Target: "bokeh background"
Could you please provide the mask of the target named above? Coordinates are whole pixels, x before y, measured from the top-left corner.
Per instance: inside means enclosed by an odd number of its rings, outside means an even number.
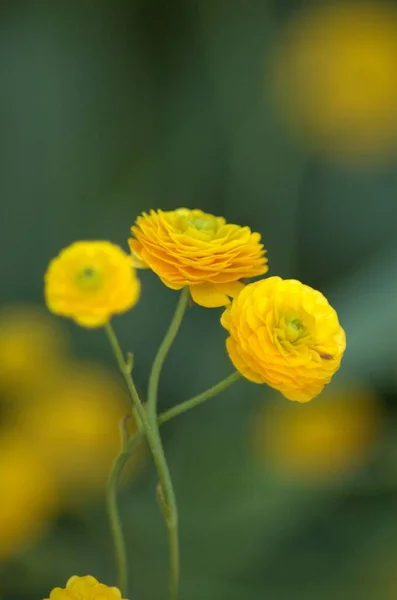
[[[335,600],[391,600],[397,597],[397,242],[397,5],[390,1],[186,0],[164,3],[159,0],[5,2],[1,5],[0,186],[0,600],[39,600],[73,574],[92,574],[111,586],[117,583],[104,502],[105,476],[118,448],[118,423],[129,404],[102,331],[86,331],[46,313],[41,292],[46,264],[62,247],[77,239],[109,239],[126,247],[129,228],[140,211],[155,208],[197,207],[262,232],[272,274],[297,278],[323,291],[334,305],[347,332],[348,348],[341,369],[328,390],[307,406],[291,403],[272,390],[242,381],[210,403],[165,425],[162,431],[179,501],[183,568],[181,600]],[[130,600],[166,599],[167,562],[165,534],[155,497],[155,474],[144,451],[128,468],[119,497],[129,552]],[[231,372],[217,311],[192,306],[166,365],[161,384],[162,410],[210,386]],[[143,393],[152,360],[176,301],[176,294],[162,286],[152,273],[144,272],[140,305],[113,323],[126,350],[135,352],[135,379]]]

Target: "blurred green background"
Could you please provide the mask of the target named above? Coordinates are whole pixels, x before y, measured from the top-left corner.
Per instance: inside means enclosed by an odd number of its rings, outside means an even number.
[[[397,354],[397,20],[395,3],[331,2],[326,3],[285,0],[186,0],[164,3],[159,0],[5,3],[1,7],[1,85],[0,270],[0,600],[38,600],[73,574],[91,574],[111,586],[117,582],[104,501],[106,471],[117,450],[117,422],[128,404],[103,332],[83,330],[47,315],[42,299],[43,274],[50,259],[75,239],[110,239],[126,248],[129,228],[141,210],[196,207],[261,232],[268,253],[270,274],[296,278],[324,292],[338,311],[349,345],[340,371],[325,393],[308,405],[295,405],[270,389],[242,381],[210,403],[165,425],[162,433],[180,507],[182,566],[181,600],[345,600],[386,600],[397,597],[397,445],[396,426]],[[165,534],[155,497],[155,476],[149,460],[143,456],[130,468],[119,497],[127,539],[131,580],[129,600],[166,599],[167,559]],[[173,405],[217,382],[232,370],[224,349],[225,332],[219,326],[219,310],[191,307],[161,379],[161,410]],[[113,322],[125,349],[135,352],[135,379],[144,391],[153,356],[171,316],[178,294],[163,287],[152,273],[143,272],[143,294],[137,308]]]

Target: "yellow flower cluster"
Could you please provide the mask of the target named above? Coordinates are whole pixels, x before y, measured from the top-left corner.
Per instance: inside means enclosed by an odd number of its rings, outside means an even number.
[[[100,583],[97,579],[92,576],[86,575],[88,576],[73,576],[68,580],[65,588],[54,588],[51,592],[49,598],[44,600],[122,600],[121,593],[119,589],[115,587],[110,587],[104,584]]]
[[[90,328],[104,327],[140,418],[143,431],[155,461],[164,498],[166,522],[176,523],[177,515],[172,485],[157,425],[164,421],[158,418],[156,405],[158,381],[162,364],[179,327],[187,302],[187,292],[182,294],[174,316],[154,362],[150,378],[147,407],[142,404],[130,377],[132,366],[125,357],[109,321],[113,316],[127,311],[137,303],[141,291],[135,268],[151,269],[167,287],[176,290],[186,289],[196,304],[209,308],[224,307],[220,322],[228,332],[226,349],[237,371],[214,387],[171,410],[172,416],[189,409],[212,396],[242,375],[250,381],[267,384],[281,392],[287,399],[305,403],[317,396],[339,368],[346,345],[345,335],[336,312],[321,293],[297,281],[272,277],[249,283],[249,279],[263,275],[268,271],[266,254],[260,235],[249,228],[227,223],[225,219],[196,209],[181,208],[173,211],[153,210],[138,217],[131,229],[130,255],[108,241],[79,241],[64,249],[50,264],[45,275],[45,299],[50,312],[71,318],[80,325]],[[61,474],[67,487],[72,488],[76,481],[80,492],[102,481],[102,469],[108,458],[106,444],[117,440],[117,410],[114,393],[107,390],[100,373],[83,385],[84,393],[80,394],[81,377],[67,373],[64,388],[56,390],[45,410],[38,413],[35,406],[24,412],[29,426],[23,433],[55,480]],[[101,584],[92,576],[73,576],[63,588],[56,587],[46,600],[122,600],[120,589]],[[126,580],[124,548],[115,499],[121,459],[129,458],[130,444],[141,438],[127,439],[123,436],[123,446],[111,472],[108,489],[108,505],[119,568],[120,587],[124,590]],[[171,597],[177,596],[178,576],[177,552],[171,552]],[[176,528],[168,526],[172,549],[178,546]],[[101,412],[103,398],[111,398],[112,410]],[[68,407],[61,420],[59,413],[59,403]],[[90,461],[90,451],[94,449],[94,462]]]
[[[94,363],[76,362],[68,351],[68,338],[63,328],[49,315],[34,307],[21,305],[17,307],[4,307],[0,312],[0,409],[2,413],[0,428],[0,487],[1,491],[0,532],[0,561],[6,560],[34,541],[63,509],[73,510],[104,491],[109,469],[119,449],[118,423],[130,410],[130,402],[124,387],[107,369]],[[137,473],[142,461],[142,454],[137,453],[129,464],[129,475]],[[129,422],[132,434],[134,424]]]
[[[286,398],[304,403],[318,395],[339,367],[345,347],[345,334],[339,323],[336,312],[321,293],[295,280],[283,280],[278,277],[272,277],[247,285],[222,316],[221,322],[230,335],[226,343],[229,355],[236,368],[248,379],[257,383],[265,383],[281,391]]]
[[[138,301],[140,287],[134,268],[148,268],[155,272],[167,287],[177,290],[188,287],[192,298],[197,304],[207,307],[227,307],[220,321],[230,335],[227,341],[227,350],[236,369],[249,380],[259,383],[265,383],[279,390],[290,400],[306,402],[318,395],[339,367],[346,345],[344,329],[340,326],[336,312],[321,293],[295,280],[284,281],[276,276],[246,285],[247,279],[265,274],[268,268],[260,234],[252,232],[249,228],[227,223],[223,218],[195,209],[181,208],[173,211],[153,210],[138,217],[131,229],[132,237],[128,240],[132,256],[132,260],[118,247],[108,242],[78,242],[63,250],[59,256],[51,262],[45,277],[45,294],[48,307],[55,313],[71,317],[79,324],[89,327],[98,327],[107,324],[112,315],[128,310]]]

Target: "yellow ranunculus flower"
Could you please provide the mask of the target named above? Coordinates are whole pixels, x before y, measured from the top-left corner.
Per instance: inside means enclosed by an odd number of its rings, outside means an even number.
[[[136,223],[131,229],[133,238],[129,239],[130,248],[137,267],[152,269],[167,287],[177,290],[189,286],[193,300],[198,304],[207,307],[217,307],[227,305],[230,297],[236,296],[244,286],[240,280],[264,274],[268,271],[267,261],[259,233],[252,232],[249,228],[227,223],[223,217],[217,217],[199,210],[180,209],[172,211],[151,210],[149,214],[144,213],[136,219]]]
[[[27,544],[34,540],[46,524],[54,515],[58,507],[57,495],[55,484],[35,453],[34,448],[21,436],[15,433],[3,433],[0,442],[0,488],[1,492],[0,508],[0,561],[7,559]]]
[[[132,265],[131,258],[118,246],[106,241],[78,241],[65,248],[50,264],[45,275],[45,297],[47,305],[50,311],[56,314],[72,318],[80,325],[87,327],[99,327],[105,325],[110,319],[112,315],[125,312],[134,306],[138,300],[140,291],[140,284]]]
[[[99,582],[92,576],[86,575],[88,576],[74,576],[69,579],[65,588],[54,588],[51,592],[49,598],[45,600],[121,600],[121,593],[119,589],[115,587],[110,587]]]
[[[275,85],[277,106],[283,108],[292,125],[311,142],[315,149],[342,160],[373,159],[397,152],[397,11],[394,3],[381,0],[354,0],[340,1],[310,3],[308,8],[296,12],[281,39],[281,47],[274,64],[276,79]]]
[[[284,280],[279,277],[272,277],[247,285],[222,315],[221,322],[230,335],[226,342],[227,350],[234,365],[239,372],[248,379],[257,383],[264,383],[279,390],[287,399],[305,403],[318,395],[339,367],[346,344],[344,331],[339,323],[337,314],[321,293],[295,280]]]
[[[381,437],[383,419],[381,400],[371,389],[352,383],[324,391],[316,402],[298,408],[294,403],[264,403],[254,417],[250,438],[256,458],[273,470],[301,479],[324,480],[358,466],[363,460],[375,441]]]

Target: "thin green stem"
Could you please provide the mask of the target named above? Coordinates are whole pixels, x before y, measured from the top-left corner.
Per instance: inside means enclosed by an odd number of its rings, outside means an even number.
[[[158,424],[161,425],[205,402],[228,388],[235,382],[238,381],[241,376],[238,372],[235,372],[205,391],[197,395],[162,413],[158,417]],[[126,447],[126,451],[130,456],[139,444],[144,438],[144,433],[143,430],[136,432],[134,436],[128,440]]]
[[[179,591],[180,567],[179,542],[178,521],[178,513],[175,494],[170,473],[164,452],[158,426],[157,419],[153,424],[153,432],[156,442],[156,447],[158,451],[158,463],[157,468],[160,482],[160,486],[158,489],[160,502],[168,533],[168,537],[170,560],[170,579],[169,584],[170,596],[170,600],[177,600]]]
[[[133,361],[131,353],[128,353],[126,358],[125,358],[112,325],[109,321],[104,327],[106,333],[116,359],[120,371],[123,376],[131,397],[132,403],[131,412],[139,431],[142,428],[143,424],[138,408],[135,401],[134,396],[137,396],[137,392],[133,383],[131,374]]]
[[[178,532],[178,521],[175,496],[171,479],[160,436],[156,417],[154,420],[149,419],[148,415],[141,401],[132,378],[131,369],[124,356],[115,333],[110,323],[104,326],[122,374],[143,427],[159,478],[161,505],[168,532],[170,552],[170,600],[177,600],[179,585],[179,555]],[[175,330],[172,339],[177,335]]]
[[[179,415],[184,413],[205,402],[228,388],[242,376],[236,371],[207,390],[191,398],[160,414],[158,418],[158,422],[160,425],[170,420]]]
[[[160,479],[159,498],[168,532],[171,571],[170,576],[170,599],[177,600],[179,587],[180,567],[178,523],[178,512],[175,494],[170,473],[164,452],[157,420],[157,403],[159,383],[162,368],[168,353],[178,333],[190,296],[190,291],[187,287],[182,290],[172,319],[158,350],[150,373],[148,389],[148,414],[158,452],[159,467],[158,472],[162,471],[163,479]]]
[[[150,374],[148,390],[148,409],[151,420],[154,421],[156,416],[159,381],[162,368],[169,350],[179,330],[184,314],[187,307],[190,295],[190,291],[188,287],[186,287],[181,292],[177,306],[170,324],[162,341],[155,358]]]
[[[128,573],[126,548],[117,501],[117,495],[118,483],[122,472],[128,460],[141,442],[142,436],[139,431],[134,437],[130,438],[125,447],[116,458],[110,472],[107,485],[106,498],[107,508],[110,525],[113,541],[116,560],[118,584],[124,598],[128,595]]]
[[[120,518],[117,502],[117,488],[119,479],[126,463],[138,447],[144,438],[144,432],[142,428],[136,432],[134,436],[124,441],[122,451],[116,459],[110,472],[107,489],[107,503],[109,519],[113,538],[118,574],[119,586],[123,594],[127,595],[128,585],[128,575],[125,543]],[[240,378],[239,372],[235,372],[205,391],[166,411],[159,415],[158,420],[159,426],[175,417],[188,411],[203,403],[224,391]],[[179,564],[179,557],[178,540],[177,535],[170,535],[169,544],[172,564]],[[161,493],[159,493],[162,510],[166,510],[165,499]]]

